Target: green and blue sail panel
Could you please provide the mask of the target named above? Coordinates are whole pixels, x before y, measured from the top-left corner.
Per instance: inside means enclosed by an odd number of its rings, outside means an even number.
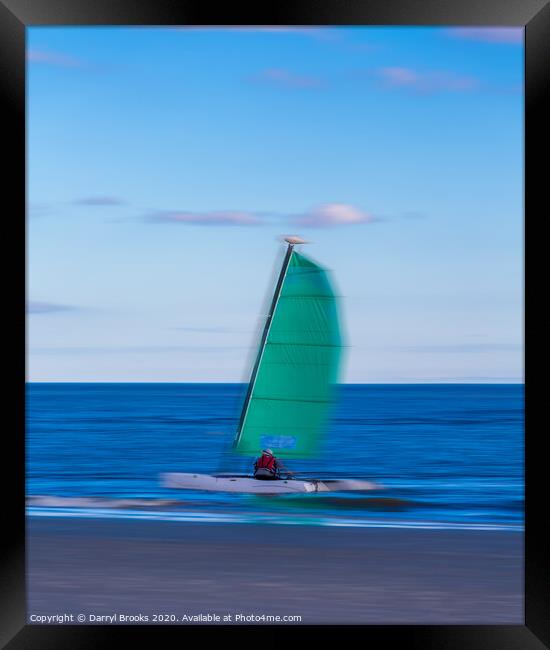
[[[234,446],[235,450],[243,455],[256,456],[264,448],[271,448],[275,454],[285,458],[311,457],[317,452],[330,415],[334,388],[337,381],[342,343],[339,322],[337,301],[326,270],[290,247],[287,252],[249,386]]]

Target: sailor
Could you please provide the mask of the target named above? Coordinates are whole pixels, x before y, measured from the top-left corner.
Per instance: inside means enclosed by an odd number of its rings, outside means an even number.
[[[282,462],[275,457],[271,449],[264,449],[260,458],[257,459],[254,464],[254,478],[261,480],[275,480],[280,478],[280,470],[285,468]]]

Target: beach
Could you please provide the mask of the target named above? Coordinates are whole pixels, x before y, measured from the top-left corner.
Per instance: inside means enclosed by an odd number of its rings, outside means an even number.
[[[348,624],[523,624],[523,533],[516,531],[333,527],[312,526],[205,523],[89,518],[27,517],[27,597],[29,622],[43,621],[40,617],[61,615],[86,616],[85,623],[129,623],[192,624],[217,623]],[[281,618],[264,620],[261,616]]]

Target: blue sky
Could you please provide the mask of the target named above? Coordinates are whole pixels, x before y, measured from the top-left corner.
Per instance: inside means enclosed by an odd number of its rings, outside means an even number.
[[[350,382],[522,382],[523,184],[523,35],[520,29],[351,27],[347,28],[38,28],[27,29],[28,214],[27,218],[28,378],[32,381],[246,381],[261,315],[281,253],[280,235],[299,234],[313,242],[303,251],[332,269],[342,300],[348,348],[342,380]]]

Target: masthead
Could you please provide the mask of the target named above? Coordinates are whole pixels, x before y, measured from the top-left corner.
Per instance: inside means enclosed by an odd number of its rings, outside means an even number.
[[[297,236],[284,236],[284,241],[291,245],[303,244],[307,243],[307,241]]]

